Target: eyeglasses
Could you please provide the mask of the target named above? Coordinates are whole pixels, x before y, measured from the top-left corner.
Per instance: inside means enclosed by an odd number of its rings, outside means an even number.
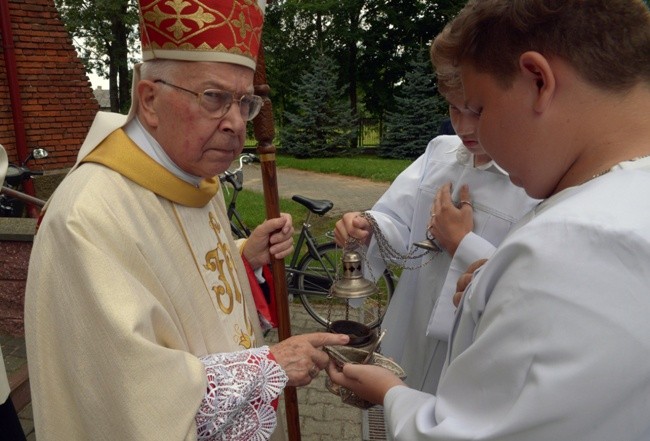
[[[159,79],[153,82],[160,83],[178,90],[186,92],[195,96],[200,106],[204,109],[214,118],[221,118],[227,114],[234,102],[238,103],[242,118],[246,121],[252,120],[259,112],[265,101],[259,96],[251,94],[244,94],[237,100],[231,92],[218,89],[207,89],[199,93],[183,88]]]

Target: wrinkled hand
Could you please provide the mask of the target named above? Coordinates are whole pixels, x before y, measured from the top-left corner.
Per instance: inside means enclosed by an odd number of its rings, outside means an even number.
[[[439,245],[447,251],[453,257],[461,241],[473,228],[473,211],[471,205],[463,203],[458,207],[454,204],[451,198],[451,183],[447,183],[438,189],[434,201],[431,212],[432,216],[428,226],[429,231]],[[463,185],[460,190],[460,201],[470,201],[470,193],[467,185]]]
[[[460,276],[457,282],[456,292],[453,297],[453,303],[457,308],[460,303],[462,299],[465,290],[472,280],[474,272],[483,265],[487,262],[487,259],[481,259],[476,261],[469,265],[465,273]]]
[[[362,244],[367,246],[370,241],[372,233],[372,228],[367,219],[361,217],[361,212],[350,212],[343,215],[343,217],[336,223],[335,230],[335,241],[339,247],[344,247],[349,238],[353,238]]]
[[[327,373],[333,382],[350,390],[355,393],[359,397],[375,404],[383,404],[384,398],[389,389],[395,386],[406,384],[392,372],[382,367],[374,365],[365,365],[348,363],[344,365],[342,370],[337,367],[335,363],[330,362],[327,369]]]
[[[338,334],[322,332],[292,336],[278,343],[278,344],[271,346],[270,351],[283,369],[289,378],[287,386],[303,386],[308,384],[317,376],[318,372],[328,366],[329,360],[329,356],[322,349],[323,346],[330,345],[344,345],[348,343],[349,337],[345,334]]]
[[[293,238],[294,230],[291,216],[285,213],[281,213],[280,217],[272,219],[266,220],[260,225],[254,229],[244,246],[242,254],[248,261],[253,269],[255,269],[269,263],[272,255],[277,259],[282,259],[290,254],[293,250]]]

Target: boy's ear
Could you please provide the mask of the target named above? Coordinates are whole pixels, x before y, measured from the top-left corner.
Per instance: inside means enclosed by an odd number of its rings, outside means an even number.
[[[543,55],[538,52],[533,51],[523,52],[519,59],[519,64],[521,72],[525,79],[529,79],[531,87],[536,89],[536,97],[534,105],[534,110],[541,113],[549,106],[551,102],[556,89],[556,79],[553,71],[547,59]]]
[[[157,127],[158,121],[157,113],[153,104],[156,97],[156,87],[153,82],[146,80],[141,80],[136,87],[136,93],[138,94],[139,102],[139,116],[145,120],[150,127]]]

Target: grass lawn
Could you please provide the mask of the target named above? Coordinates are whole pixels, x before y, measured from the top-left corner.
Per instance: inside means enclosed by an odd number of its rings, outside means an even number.
[[[373,155],[367,155],[351,157],[299,159],[289,156],[281,155],[277,155],[276,160],[277,165],[280,169],[284,167],[330,174],[337,174],[368,179],[381,182],[392,182],[406,167],[412,163],[412,160],[398,159],[387,159],[379,158]]]

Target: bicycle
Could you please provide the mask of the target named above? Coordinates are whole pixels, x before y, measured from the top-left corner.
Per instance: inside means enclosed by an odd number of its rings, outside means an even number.
[[[0,190],[0,217],[22,217],[28,214],[26,208],[26,203],[40,209],[45,203],[45,202],[23,192],[23,184],[35,176],[44,175],[43,171],[32,170],[27,167],[27,163],[33,159],[37,160],[48,157],[48,152],[44,149],[38,148],[31,151],[27,158],[21,163],[10,163],[7,169],[5,179]]]
[[[230,221],[231,229],[233,236],[237,238],[246,238],[251,234],[251,230],[243,221],[236,209],[236,205],[238,194],[243,188],[243,168],[244,164],[248,164],[260,161],[254,154],[241,154],[238,160],[239,166],[233,170],[227,170],[219,177],[221,184],[228,184],[232,187],[234,191],[227,208],[227,214]]]
[[[380,325],[394,290],[395,284],[390,270],[385,270],[376,281],[377,293],[364,298],[348,300],[331,296],[331,288],[334,282],[341,278],[342,268],[341,261],[345,251],[334,242],[332,231],[325,234],[326,240],[319,240],[311,230],[311,221],[314,215],[323,216],[333,208],[334,204],[329,200],[318,200],[295,194],[291,199],[307,209],[307,215],[303,222],[292,254],[285,267],[287,286],[290,300],[297,296],[308,314],[319,323],[329,329],[332,322],[339,320],[349,320],[361,323],[373,329]],[[232,232],[245,231],[244,225],[236,208],[237,193],[243,189],[243,171],[239,176],[239,185],[232,185],[231,180],[221,180],[231,184],[234,190],[228,209]],[[240,168],[235,170],[241,171],[242,161],[240,157]]]

